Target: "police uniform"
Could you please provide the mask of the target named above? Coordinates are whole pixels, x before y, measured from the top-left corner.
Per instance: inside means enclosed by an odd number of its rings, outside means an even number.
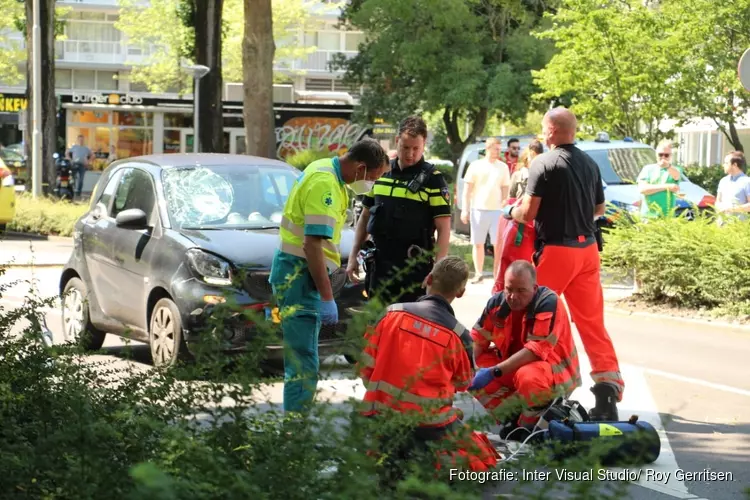
[[[284,351],[285,379],[284,390],[284,411],[300,411],[312,400],[316,390],[319,366],[318,351],[318,339],[322,321],[317,311],[321,298],[308,267],[303,247],[304,237],[308,235],[322,237],[325,262],[329,274],[341,267],[340,244],[341,232],[345,222],[348,197],[338,158],[318,160],[310,164],[300,176],[291,190],[284,208],[280,231],[281,244],[274,257],[269,280],[281,309],[281,326],[286,347]]]
[[[451,215],[449,190],[444,178],[436,168],[422,159],[415,165],[401,170],[397,158],[390,162],[391,169],[375,182],[373,189],[363,197],[363,205],[371,211],[366,231],[372,236],[375,246],[374,269],[368,271],[368,292],[369,296],[378,295],[384,302],[413,302],[423,294],[421,284],[432,268],[433,259],[426,256],[417,257],[418,263],[408,264],[410,250],[432,252],[435,245],[434,233],[436,228],[434,220],[439,217],[447,217]],[[408,269],[394,277],[394,268],[403,269],[409,264]]]

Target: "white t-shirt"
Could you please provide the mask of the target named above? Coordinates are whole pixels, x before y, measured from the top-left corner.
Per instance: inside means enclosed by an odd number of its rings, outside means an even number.
[[[502,194],[501,187],[510,187],[510,174],[508,165],[500,160],[497,160],[491,163],[488,159],[484,158],[475,161],[470,164],[464,180],[464,181],[473,185],[470,201],[470,207],[466,208],[482,210],[502,210]]]

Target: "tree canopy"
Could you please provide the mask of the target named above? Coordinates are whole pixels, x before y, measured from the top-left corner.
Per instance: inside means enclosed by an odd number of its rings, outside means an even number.
[[[543,67],[549,57],[547,44],[531,36],[530,30],[539,25],[546,5],[541,1],[507,0],[417,0],[407,3],[396,0],[355,0],[345,8],[342,20],[365,32],[366,38],[357,56],[350,59],[339,58],[337,65],[347,70],[345,80],[365,87],[361,102],[361,114],[369,118],[377,116],[396,122],[412,112],[442,112],[444,125],[451,147],[454,161],[459,157],[465,146],[482,133],[490,116],[498,115],[508,120],[521,120],[525,117],[535,90],[531,70]],[[463,118],[471,123],[469,134],[464,137],[458,125]]]

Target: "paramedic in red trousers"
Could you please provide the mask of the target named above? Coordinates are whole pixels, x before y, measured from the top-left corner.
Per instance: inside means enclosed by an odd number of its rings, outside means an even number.
[[[469,389],[490,413],[501,404],[514,398],[523,408],[517,421],[509,423],[511,428],[516,425],[531,430],[538,420],[542,410],[557,396],[569,397],[573,390],[581,385],[579,362],[572,335],[566,306],[554,291],[536,284],[536,271],[532,263],[519,259],[508,266],[505,277],[505,289],[491,297],[472,332],[474,358],[479,369]]]
[[[469,266],[458,256],[448,256],[438,261],[426,278],[427,294],[414,302],[395,304],[389,307],[386,314],[373,329],[368,329],[365,338],[367,342],[362,358],[360,374],[366,389],[361,414],[370,418],[391,411],[415,415],[416,419],[413,433],[407,439],[406,449],[420,448],[427,442],[454,435],[463,428],[459,410],[452,405],[455,392],[466,391],[472,379],[473,371],[470,333],[455,317],[451,302],[464,294],[469,274]],[[482,452],[469,453],[473,469],[494,466],[497,458],[489,442],[478,435],[472,435],[472,441]]]
[[[519,206],[506,206],[505,216],[521,223],[535,222],[537,236],[535,258],[539,284],[548,287],[565,298],[572,320],[580,335],[592,367],[591,375],[595,383],[591,390],[596,398],[596,406],[590,412],[592,420],[618,420],[617,404],[622,398],[624,384],[613,344],[604,324],[603,292],[600,280],[600,261],[596,235],[595,218],[604,214],[605,202],[601,174],[597,165],[589,156],[574,145],[577,125],[575,114],[564,108],[555,108],[546,114],[542,123],[544,140],[552,150],[535,158],[530,168],[526,193]]]

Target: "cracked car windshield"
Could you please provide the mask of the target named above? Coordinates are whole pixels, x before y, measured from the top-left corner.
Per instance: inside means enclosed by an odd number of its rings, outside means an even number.
[[[182,229],[248,229],[266,227],[276,227],[280,224],[284,205],[298,173],[281,168],[269,166],[235,165],[202,165],[169,169],[163,172],[162,177],[168,212],[174,227]]]

